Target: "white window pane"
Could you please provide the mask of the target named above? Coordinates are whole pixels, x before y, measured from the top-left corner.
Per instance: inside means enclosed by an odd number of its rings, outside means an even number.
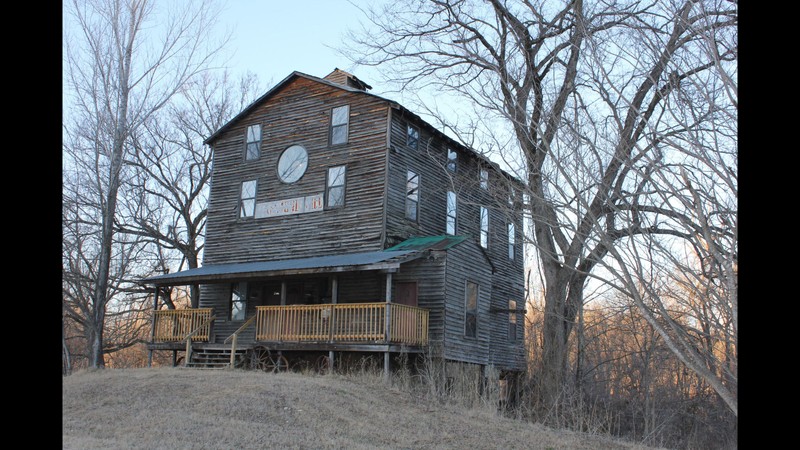
[[[345,105],[345,106],[334,108],[332,112],[332,125],[334,126],[347,124],[349,120],[349,105]]]
[[[408,200],[406,204],[406,216],[408,219],[415,220],[417,219],[417,202],[412,200]]]
[[[328,196],[328,207],[340,206],[344,205],[344,187],[334,187],[329,189]]]
[[[259,141],[261,137],[261,132],[260,125],[256,124],[258,125],[252,125],[247,128],[247,142],[250,142]]]
[[[242,199],[253,198],[255,197],[256,189],[256,180],[247,181],[243,182],[242,187]]]
[[[247,152],[246,159],[250,160],[259,158],[259,143],[255,142],[257,143],[248,143],[247,146]]]
[[[255,199],[249,199],[247,200],[243,200],[242,202],[241,217],[250,217],[254,215],[255,205]]]
[[[339,166],[335,167],[329,168],[328,173],[328,187],[336,186],[340,186],[344,185],[345,179],[345,166]]]
[[[335,145],[338,144],[342,144],[347,142],[347,125],[341,126],[336,126],[332,128],[331,144]]]

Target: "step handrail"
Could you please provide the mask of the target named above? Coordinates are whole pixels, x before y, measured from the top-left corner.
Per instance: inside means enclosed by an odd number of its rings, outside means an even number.
[[[182,339],[186,341],[186,348],[185,365],[189,363],[191,359],[192,348],[191,347],[191,338],[207,325],[217,318],[213,315],[204,321]]]
[[[249,319],[232,334],[224,340],[224,344],[228,344],[228,341],[232,339],[231,349],[230,364],[230,368],[233,368],[235,363],[236,347],[239,334],[252,324],[255,320],[257,316],[255,314]]]

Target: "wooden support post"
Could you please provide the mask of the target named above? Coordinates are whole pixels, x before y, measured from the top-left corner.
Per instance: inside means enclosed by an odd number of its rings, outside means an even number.
[[[329,316],[329,342],[332,342],[336,324],[336,310],[334,306],[331,306]],[[338,303],[338,276],[333,274],[332,278],[331,297],[331,301],[334,305]],[[329,360],[332,368],[333,355],[333,351],[329,351]]]
[[[328,361],[329,367],[328,371],[329,373],[333,373],[334,361],[334,350],[333,352],[332,350],[328,352]]]
[[[390,344],[391,330],[391,312],[392,290],[392,272],[386,272],[386,283],[385,296],[386,300],[385,321],[385,340],[386,344]],[[390,380],[390,352],[386,351],[384,354],[384,381],[388,383]]]
[[[230,363],[230,369],[233,369],[235,366],[236,346],[237,348],[238,333],[233,334],[231,350]]]
[[[172,362],[172,367],[176,367],[177,365],[177,350],[173,350],[172,353],[173,353]]]
[[[384,381],[387,383],[391,382],[390,381],[390,352],[386,351],[388,352],[384,352]]]
[[[155,334],[155,328],[156,312],[158,308],[159,289],[156,285],[154,291],[154,296],[153,311],[151,321],[151,327],[150,340],[151,344],[154,340]],[[152,362],[153,350],[149,348],[148,353],[148,361],[147,366],[151,368]]]

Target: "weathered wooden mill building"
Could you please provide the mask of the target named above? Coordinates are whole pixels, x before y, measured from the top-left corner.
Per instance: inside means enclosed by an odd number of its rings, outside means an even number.
[[[519,182],[476,152],[457,143],[396,102],[369,93],[370,86],[352,75],[337,69],[322,79],[294,71],[206,140],[213,150],[213,172],[210,187],[203,267],[144,279],[156,291],[151,350],[185,351],[186,364],[212,364],[216,357],[224,362],[253,361],[268,369],[285,367],[297,358],[325,364],[364,354],[381,357],[387,370],[392,356],[403,354],[427,354],[448,362],[495,368],[508,375],[524,369],[523,331],[524,271]],[[201,292],[198,309],[159,310],[159,287],[198,284]]]

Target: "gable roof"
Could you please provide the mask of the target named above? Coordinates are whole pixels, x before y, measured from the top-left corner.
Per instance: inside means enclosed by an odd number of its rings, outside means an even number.
[[[397,110],[404,116],[410,117],[427,131],[450,145],[461,149],[465,152],[480,160],[508,178],[524,184],[520,179],[504,170],[498,165],[477,151],[455,140],[433,126],[414,113],[393,100],[389,99],[367,92],[364,88],[371,89],[372,87],[348,72],[336,68],[326,76],[336,80],[339,76],[348,77],[357,87],[351,86],[334,82],[327,79],[317,77],[294,70],[290,75],[283,79],[203,141],[204,145],[211,145],[219,136],[230,128],[236,123],[295,79],[302,78],[327,85],[334,88],[344,90],[355,94],[366,95],[387,103],[391,107]]]

